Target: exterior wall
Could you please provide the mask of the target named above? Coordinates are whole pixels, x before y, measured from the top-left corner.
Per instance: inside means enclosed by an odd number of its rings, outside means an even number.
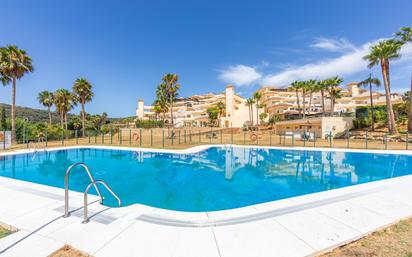
[[[321,138],[325,138],[330,132],[334,135],[341,133],[353,127],[353,118],[347,117],[320,117],[318,118],[312,118],[296,120],[284,121],[279,122],[275,124],[275,132],[280,134],[286,132],[315,132],[316,137]]]

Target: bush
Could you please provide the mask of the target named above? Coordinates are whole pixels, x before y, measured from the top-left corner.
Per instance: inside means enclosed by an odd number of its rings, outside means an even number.
[[[135,124],[136,124],[136,128],[160,128],[164,127],[164,123],[163,121],[149,120],[137,120]]]

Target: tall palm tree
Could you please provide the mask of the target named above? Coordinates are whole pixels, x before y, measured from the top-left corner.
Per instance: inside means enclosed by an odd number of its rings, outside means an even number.
[[[253,98],[249,98],[246,100],[246,104],[249,108],[249,121],[251,121],[252,126],[254,122],[253,121],[253,107],[252,109],[254,102],[255,104],[255,100]]]
[[[174,101],[175,101],[178,96],[178,92],[180,88],[180,84],[178,83],[177,83],[179,78],[177,74],[168,73],[162,77],[161,89],[162,87],[165,93],[166,100],[169,104],[170,113],[171,117],[171,123],[174,128],[173,106]]]
[[[319,85],[318,81],[314,80],[308,80],[307,83],[307,89],[309,92],[309,103],[308,114],[310,114],[312,103],[313,98],[313,94],[319,91]]]
[[[362,58],[369,62],[368,67],[371,68],[379,64],[380,64],[382,73],[385,90],[387,110],[388,120],[388,129],[391,134],[395,134],[397,133],[394,114],[391,99],[391,90],[389,69],[390,67],[390,60],[396,59],[400,57],[400,51],[402,44],[400,41],[391,39],[389,40],[383,40],[372,46],[371,46],[369,54]]]
[[[294,81],[293,83],[292,81],[290,88],[289,86],[289,90],[294,91],[295,91],[297,101],[299,116],[300,119],[301,115],[301,111],[299,95],[299,91],[300,91],[302,87],[302,83],[299,81]]]
[[[260,103],[259,103],[262,96],[262,94],[258,92],[255,92],[253,95],[254,101],[255,99],[256,111],[256,125],[259,125],[259,108],[261,108]]]
[[[301,83],[302,101],[303,109],[303,114],[302,118],[305,119],[306,117],[306,96],[308,87],[307,85],[307,81],[303,81],[299,82]]]
[[[49,91],[46,90],[39,93],[37,98],[40,104],[41,104],[45,107],[47,107],[48,111],[49,121],[49,125],[51,125],[52,121],[52,117],[51,108],[53,104],[53,93]]]
[[[67,121],[67,113],[72,110],[77,103],[76,101],[76,97],[66,89],[58,89],[54,94],[54,104],[58,113],[59,113],[60,117],[60,122],[62,129],[67,129],[68,122]]]
[[[358,86],[361,87],[367,87],[369,88],[370,98],[371,117],[372,122],[371,120],[372,131],[376,130],[375,129],[374,119],[375,117],[375,112],[373,102],[373,96],[372,85],[374,85],[378,87],[381,85],[380,80],[377,78],[372,78],[371,73],[368,78],[358,83]]]
[[[343,81],[343,79],[337,76],[333,77],[328,79],[328,92],[330,99],[330,108],[331,108],[330,112],[331,116],[333,115],[336,101],[336,99],[338,99],[342,97],[341,88],[339,87],[340,85]]]
[[[225,103],[224,103],[221,101],[219,101],[216,106],[217,106],[217,108],[219,111],[219,116],[218,118],[220,123],[220,120],[225,113],[226,106]]]
[[[94,94],[92,90],[92,86],[90,82],[83,78],[77,78],[74,83],[72,87],[74,94],[78,101],[81,105],[81,109],[82,127],[82,135],[84,138],[85,134],[85,104],[91,101]]]
[[[324,116],[326,112],[325,111],[325,91],[328,91],[329,86],[329,80],[325,79],[326,80],[319,81],[318,86],[318,88],[321,94],[322,110],[322,116]]]
[[[16,86],[17,80],[22,78],[25,74],[33,71],[32,59],[25,51],[13,45],[8,45],[8,46],[0,48],[0,67],[1,81],[4,85],[12,83],[12,95],[11,118],[11,123],[12,127],[11,132],[11,140],[14,145],[16,142],[16,114],[15,110],[16,94]]]
[[[398,38],[402,45],[403,45],[409,42],[412,42],[412,28],[410,27],[402,27],[400,31],[395,34],[396,37]],[[410,99],[409,102],[409,108],[408,127],[408,131],[412,132],[412,102]],[[412,93],[412,75],[411,78],[411,88],[410,93]]]

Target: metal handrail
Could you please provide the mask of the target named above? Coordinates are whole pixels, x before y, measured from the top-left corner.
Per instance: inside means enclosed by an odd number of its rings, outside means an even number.
[[[98,180],[91,182],[86,188],[84,192],[84,219],[81,223],[85,224],[89,222],[88,213],[88,202],[87,197],[89,189],[90,191],[91,186],[96,186],[97,184],[101,184],[117,199],[119,207],[120,205],[121,207],[121,201],[120,199],[107,184],[107,183],[101,180]]]
[[[65,201],[64,216],[62,217],[66,218],[70,216],[69,209],[68,211],[69,198],[69,194],[68,190],[69,186],[69,176],[72,169],[78,166],[79,166],[83,167],[86,172],[92,183],[96,181],[95,180],[86,164],[85,163],[77,162],[79,163],[72,164],[66,171],[64,180],[65,192]],[[103,198],[96,184],[94,183],[95,190],[96,190],[100,198],[100,202],[101,204],[103,202]]]

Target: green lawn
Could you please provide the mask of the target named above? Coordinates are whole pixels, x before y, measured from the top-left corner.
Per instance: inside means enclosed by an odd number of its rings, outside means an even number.
[[[2,238],[12,233],[12,232],[0,226],[0,238]]]

